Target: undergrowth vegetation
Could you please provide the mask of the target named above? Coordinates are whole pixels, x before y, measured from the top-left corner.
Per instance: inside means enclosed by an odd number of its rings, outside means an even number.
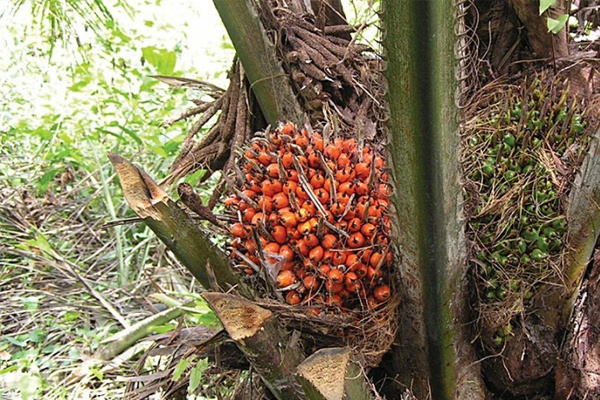
[[[190,47],[185,32],[156,15],[169,15],[169,5],[141,0],[130,2],[125,14],[114,1],[115,19],[107,19],[93,31],[75,19],[69,36],[61,42],[50,42],[51,28],[34,22],[28,9],[2,15],[0,48],[12,57],[2,57],[0,84],[0,327],[0,398],[119,398],[127,384],[114,369],[127,367],[147,344],[136,347],[107,366],[94,362],[95,354],[116,333],[179,302],[184,303],[198,299],[196,284],[146,226],[130,219],[135,215],[127,208],[106,155],[111,150],[131,159],[158,179],[164,177],[189,127],[185,121],[167,124],[203,94],[191,89],[173,89],[150,76],[155,75],[188,76],[224,84],[231,52],[222,32],[215,32],[218,48]],[[216,324],[211,312],[203,303],[195,302],[183,318],[152,326],[150,332],[160,335],[177,327]],[[192,12],[180,22],[184,27],[198,22],[199,14]],[[192,2],[181,1],[178,7],[194,9]],[[193,60],[201,54],[208,62]]]

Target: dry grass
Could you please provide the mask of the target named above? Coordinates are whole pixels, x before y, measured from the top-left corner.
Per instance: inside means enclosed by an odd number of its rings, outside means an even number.
[[[158,311],[147,296],[156,292],[188,292],[194,288],[187,275],[142,224],[133,224],[120,227],[123,240],[118,250],[116,228],[103,226],[107,219],[102,196],[105,183],[116,189],[116,182],[101,183],[96,174],[63,172],[43,196],[39,196],[35,187],[0,187],[0,325],[2,332],[0,343],[0,369],[4,372],[0,379],[0,392],[9,399],[29,390],[34,398],[120,398],[127,384],[120,377],[128,371],[135,358],[124,361],[118,370],[104,369],[102,364],[90,364],[89,360],[102,345],[102,341],[126,326]],[[119,264],[126,262],[131,273],[127,277],[119,275]],[[124,211],[124,204],[119,204],[117,208]]]

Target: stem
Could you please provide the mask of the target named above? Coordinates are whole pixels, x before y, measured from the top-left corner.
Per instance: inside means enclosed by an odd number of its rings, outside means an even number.
[[[298,380],[303,387],[308,400],[329,400],[346,398],[356,400],[370,400],[375,399],[367,383],[366,378],[360,366],[351,360],[351,350],[347,348],[328,348],[319,350],[306,359],[298,368]]]
[[[572,249],[569,253],[570,258],[567,262],[566,275],[566,282],[569,296],[562,309],[562,327],[566,324],[571,314],[576,300],[579,294],[579,289],[588,264],[593,254],[596,242],[600,233],[600,130],[597,130],[592,138],[590,149],[583,162],[578,176],[571,193],[567,213],[569,247]]]
[[[273,395],[280,400],[300,400],[306,397],[295,382],[294,375],[298,366],[304,359],[304,354],[298,343],[298,339],[280,327],[273,313],[241,297],[222,293],[214,293],[210,292],[202,294],[204,298],[217,315],[229,335],[236,343],[238,347],[245,355],[247,359],[260,376]]]
[[[283,119],[299,124],[304,123],[304,114],[292,90],[289,79],[276,56],[275,48],[266,33],[255,7],[255,2],[251,0],[213,0],[238,55],[264,116],[268,123],[273,125]]]
[[[106,345],[99,349],[96,358],[104,361],[108,361],[115,357],[152,332],[156,327],[164,324],[182,315],[185,311],[182,307],[193,307],[196,301],[192,301],[186,304],[174,307],[160,312],[134,324],[128,328],[112,336]]]
[[[201,283],[204,288],[227,289],[239,284],[238,276],[231,270],[226,255],[213,245],[205,234],[203,234],[195,223],[146,173],[118,155],[110,154],[109,158],[117,170],[126,200],[135,213],[152,229],[159,238],[173,253],[177,258],[194,276]]]

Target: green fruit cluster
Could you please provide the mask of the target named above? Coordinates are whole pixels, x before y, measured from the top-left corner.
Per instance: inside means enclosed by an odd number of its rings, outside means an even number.
[[[540,283],[560,278],[561,255],[565,247],[566,220],[564,208],[570,185],[587,147],[586,124],[581,106],[564,85],[541,78],[537,78],[518,86],[511,86],[488,99],[468,126],[463,140],[467,199],[470,210],[468,232],[473,244],[472,270],[478,284],[480,308],[506,316],[493,336],[493,343],[500,346],[512,333],[511,319],[523,310],[523,305],[532,297]]]

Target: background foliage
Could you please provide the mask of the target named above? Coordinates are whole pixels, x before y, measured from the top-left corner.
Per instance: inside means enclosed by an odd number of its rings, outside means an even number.
[[[173,89],[149,77],[155,74],[185,76],[226,86],[226,74],[233,52],[213,7],[201,9],[192,0],[160,1],[133,0],[125,3],[114,1],[106,3],[106,11],[93,16],[84,9],[85,19],[71,5],[85,2],[45,2],[46,10],[37,2],[0,2],[0,48],[4,56],[0,60],[0,304],[0,398],[79,398],[91,396],[118,398],[125,384],[109,381],[106,370],[84,362],[98,349],[102,341],[127,325],[158,311],[149,294],[161,291],[178,299],[194,296],[195,286],[146,228],[138,223],[106,228],[105,222],[130,216],[106,156],[109,151],[117,152],[139,164],[159,180],[166,172],[189,126],[184,122],[164,124],[189,106],[191,99],[203,96],[190,90]],[[206,307],[199,305],[198,313],[185,320],[191,325],[215,323]],[[174,328],[174,323],[154,329],[158,333]]]

